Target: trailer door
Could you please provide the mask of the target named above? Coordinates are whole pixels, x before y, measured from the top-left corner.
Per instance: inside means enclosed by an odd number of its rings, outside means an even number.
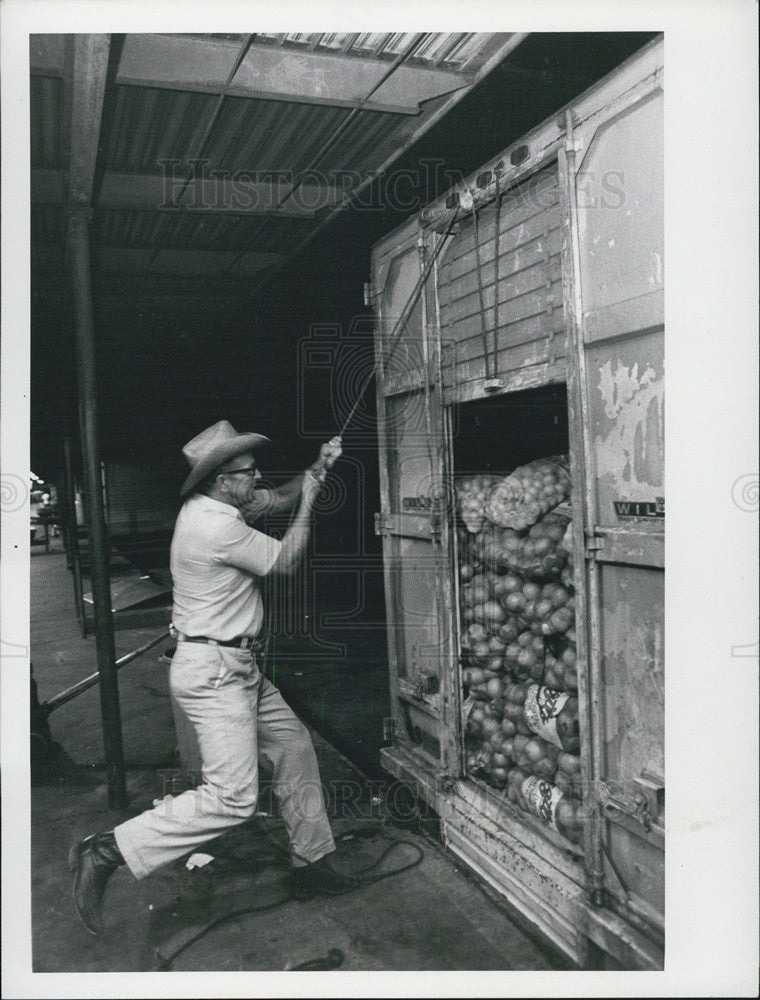
[[[374,255],[372,291],[378,327],[376,343],[381,509],[376,518],[378,531],[383,537],[394,744],[435,774],[459,772],[458,721],[459,695],[453,680],[456,668],[452,638],[452,609],[454,605],[448,561],[448,526],[444,500],[442,412],[440,388],[440,357],[434,325],[426,320],[433,303],[431,290],[426,285],[401,328],[398,324],[420,279],[426,248],[416,223],[401,232],[392,245],[379,248]]]
[[[565,116],[566,142],[560,158],[568,220],[565,251],[566,307],[575,343],[570,372],[576,459],[576,493],[582,500],[583,539],[575,544],[580,563],[576,585],[584,591],[579,624],[586,655],[586,700],[591,725],[590,840],[586,850],[592,877],[592,898],[661,933],[664,915],[664,581],[663,390],[664,382],[662,89],[659,69],[604,113],[574,130],[571,111]]]

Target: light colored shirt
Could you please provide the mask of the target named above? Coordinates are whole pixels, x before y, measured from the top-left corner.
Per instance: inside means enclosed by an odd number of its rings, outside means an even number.
[[[248,526],[239,511],[233,506],[196,493],[184,503],[177,520],[171,546],[170,563],[173,585],[173,625],[188,636],[205,636],[222,642],[241,636],[255,636],[262,626],[263,612],[260,579],[270,571],[280,552],[282,542]]]

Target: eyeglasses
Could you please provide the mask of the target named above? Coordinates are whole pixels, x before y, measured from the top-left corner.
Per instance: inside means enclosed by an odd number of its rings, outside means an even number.
[[[221,474],[225,475],[234,474],[248,474],[253,475],[258,471],[256,466],[244,468],[231,470],[226,470]]]

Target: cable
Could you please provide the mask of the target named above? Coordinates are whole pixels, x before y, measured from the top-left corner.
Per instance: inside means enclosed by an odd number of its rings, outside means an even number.
[[[373,863],[351,874],[362,884],[366,884],[381,880],[387,877],[410,870],[420,864],[424,856],[424,852],[414,842],[390,837],[383,833],[380,825],[376,824],[368,829],[357,828],[352,830],[346,831],[335,838],[336,844],[343,843],[356,839],[368,839],[372,837],[380,837],[389,841],[389,845]],[[359,877],[376,868],[398,845],[406,845],[415,849],[418,853],[418,857],[409,864],[385,873],[367,879]],[[294,857],[308,865],[310,863],[291,848],[285,847],[271,832],[263,821],[263,814],[257,814],[256,819],[260,821],[260,827],[268,838],[289,858]],[[352,891],[353,887],[345,891]]]
[[[178,956],[203,937],[226,922],[240,916],[274,909],[288,902],[293,897],[289,894],[280,900],[268,904],[240,909],[221,916],[204,927],[168,956],[163,955],[160,948],[156,948],[157,971],[170,971],[171,966]]]
[[[387,353],[384,357],[380,356],[376,359],[364,384],[360,390],[354,403],[338,434],[342,437],[379,366],[381,359],[384,365],[389,362],[403,333],[403,328],[435,263],[444,247],[448,245],[448,238],[452,233],[461,207],[459,203],[452,212],[448,226],[442,239],[438,244],[421,273],[400,316],[395,325],[389,337],[390,345]]]
[[[500,190],[500,174],[497,168],[495,172],[495,208],[494,231],[494,319],[493,342],[493,375],[498,378],[499,362],[498,356],[499,336],[499,297],[500,265],[500,238],[501,216],[501,204],[502,194]]]
[[[343,843],[358,839],[369,839],[377,836],[390,842],[376,860],[353,874],[357,884],[345,890],[343,894],[384,879],[410,870],[420,865],[425,855],[423,850],[415,842],[395,838],[383,833],[380,825],[376,824],[369,828],[357,828],[336,836],[336,843]],[[277,908],[300,897],[289,891],[285,896],[273,902],[239,909],[216,918],[166,956],[159,947],[155,951],[157,971],[169,971],[176,958],[199,940],[226,922],[245,915],[263,912]],[[413,848],[418,854],[412,861],[397,868],[368,877],[361,877],[378,868],[395,849],[403,845]],[[330,950],[325,958],[313,959],[293,967],[292,971],[299,970],[313,970],[338,968],[346,956],[337,948]],[[271,832],[263,821],[264,816],[257,814],[261,829],[278,848],[289,857],[294,857],[304,860],[300,855],[284,846]],[[263,868],[253,878],[254,884],[267,868]]]
[[[328,971],[340,967],[345,959],[344,953],[339,948],[331,948],[328,953],[324,958],[320,958],[312,959],[291,967],[287,971]]]

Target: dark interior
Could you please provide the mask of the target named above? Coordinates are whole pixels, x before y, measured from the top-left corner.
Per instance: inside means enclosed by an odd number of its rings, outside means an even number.
[[[558,383],[470,402],[452,408],[453,449],[456,474],[499,473],[507,474],[514,469],[535,459],[568,453],[567,385]]]

